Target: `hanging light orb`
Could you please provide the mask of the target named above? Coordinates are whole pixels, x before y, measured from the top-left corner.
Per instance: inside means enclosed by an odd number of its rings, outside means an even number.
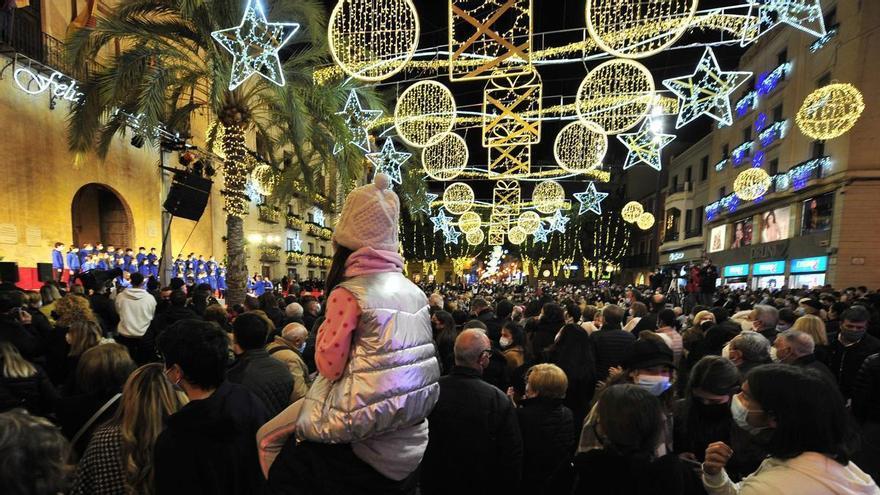
[[[600,126],[592,122],[576,120],[567,125],[559,132],[554,143],[554,157],[561,168],[571,173],[584,173],[600,166],[606,154],[608,147],[608,137]]]
[[[454,179],[463,171],[467,163],[469,156],[467,145],[464,139],[457,134],[449,132],[443,135],[440,140],[422,149],[422,161],[425,172],[433,179],[445,181]]]
[[[762,196],[769,190],[772,180],[768,173],[760,168],[750,168],[740,173],[734,181],[734,192],[737,197],[746,201],[752,201]]]
[[[484,233],[481,229],[477,229],[470,232],[466,234],[466,240],[469,245],[477,245],[482,243],[485,237]]]
[[[532,199],[536,209],[542,213],[551,214],[563,207],[565,198],[563,187],[557,182],[553,180],[546,180],[538,184],[534,189]]]
[[[518,226],[513,226],[508,232],[508,239],[511,244],[516,245],[520,245],[526,240],[527,234],[525,230]]]
[[[458,222],[459,229],[466,234],[480,229],[482,225],[482,221],[480,215],[475,212],[469,211],[462,214]]]
[[[644,211],[642,205],[636,201],[632,201],[623,206],[621,212],[622,218],[629,223],[633,223],[637,221],[639,217]]]
[[[606,134],[617,134],[632,128],[646,116],[653,101],[655,86],[653,76],[645,66],[638,62],[626,59],[614,59],[599,65],[584,78],[578,90],[576,98],[576,109],[580,120],[593,122],[602,128]]]
[[[279,177],[275,170],[268,164],[259,164],[252,169],[251,176],[251,180],[255,191],[259,194],[265,196],[271,196],[275,188],[279,181]]]
[[[453,214],[462,214],[468,211],[472,208],[475,197],[473,189],[465,183],[458,182],[452,184],[444,190],[443,201],[443,205],[446,210]]]
[[[591,37],[601,49],[617,57],[628,58],[642,58],[657,54],[677,41],[685,32],[696,12],[698,0],[588,0],[586,4],[586,24]]]
[[[655,223],[655,218],[653,214],[649,212],[643,212],[636,221],[638,227],[643,230],[649,230]]]
[[[450,90],[444,85],[438,82],[429,80],[418,82],[408,87],[399,97],[395,107],[394,120],[400,139],[413,146],[422,147],[437,143],[444,135],[452,130],[456,115],[456,102]]]
[[[828,140],[841,136],[847,132],[855,125],[865,108],[863,97],[859,90],[850,84],[840,83],[834,83],[818,89],[808,95],[796,116],[797,125],[805,135],[816,140]]]
[[[528,234],[534,234],[539,228],[541,224],[541,218],[535,211],[528,211],[521,214],[516,224]]]

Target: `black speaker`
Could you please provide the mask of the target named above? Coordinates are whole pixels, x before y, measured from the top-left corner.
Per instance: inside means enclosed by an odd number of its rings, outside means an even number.
[[[212,185],[211,180],[188,173],[176,172],[166,200],[163,206],[165,210],[173,216],[189,219],[197,222],[202,215],[207,204]]]
[[[38,281],[45,282],[54,280],[53,275],[53,268],[51,263],[37,263]]]
[[[15,262],[0,262],[0,281],[14,284],[19,282],[19,275],[18,264]]]

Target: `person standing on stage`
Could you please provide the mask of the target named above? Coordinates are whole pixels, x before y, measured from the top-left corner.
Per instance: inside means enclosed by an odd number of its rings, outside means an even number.
[[[93,246],[89,243],[84,243],[82,247],[79,252],[80,263],[81,267],[84,265],[87,259],[93,252]]]
[[[52,253],[52,259],[53,279],[60,282],[62,280],[64,268],[65,268],[63,251],[65,247],[64,243],[56,242]]]
[[[195,271],[197,267],[197,261],[196,257],[194,253],[190,253],[187,260],[186,265],[186,270],[185,272],[186,278],[195,277]]]
[[[199,255],[195,268],[196,273],[199,274],[204,271],[206,271],[206,262],[204,258],[204,255]]]
[[[142,267],[145,265],[146,258],[147,256],[145,247],[139,247],[138,253],[136,256],[136,271],[143,273]]]
[[[71,281],[79,274],[82,263],[80,261],[78,250],[75,245],[71,245],[66,256],[68,271],[69,269],[69,280]]]
[[[221,298],[225,298],[226,286],[226,269],[223,263],[219,263],[217,271],[217,287],[219,294]]]
[[[182,256],[179,254],[174,264],[172,277],[177,278],[184,279],[186,271],[186,263]]]
[[[158,279],[159,275],[159,258],[156,252],[156,248],[152,247],[154,248],[150,248],[150,252],[147,256],[148,266],[148,275]]]
[[[132,248],[127,248],[123,257],[123,263],[122,268],[124,272],[132,273],[133,271],[132,267],[132,263],[134,259],[134,254]]]

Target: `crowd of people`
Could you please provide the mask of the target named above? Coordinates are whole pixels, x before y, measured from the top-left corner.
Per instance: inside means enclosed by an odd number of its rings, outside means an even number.
[[[398,253],[399,201],[382,173],[375,182],[349,193],[333,238],[337,247],[324,289],[318,296],[274,287],[231,307],[221,306],[204,286],[146,287],[143,274],[130,274],[131,286],[117,292],[75,285],[63,294],[55,283],[34,294],[7,282],[0,284],[0,481],[3,494],[162,494],[353,493],[398,494],[504,493],[695,494],[880,494],[880,294],[863,288],[780,291],[734,291],[723,287],[686,311],[652,288],[575,285],[518,286],[501,284],[416,286],[403,275],[403,260]]]

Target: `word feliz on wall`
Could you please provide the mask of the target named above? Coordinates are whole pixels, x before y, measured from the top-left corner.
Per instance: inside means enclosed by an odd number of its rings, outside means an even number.
[[[38,95],[48,91],[53,96],[70,102],[74,104],[80,104],[84,96],[80,91],[76,80],[57,71],[52,72],[49,76],[34,72],[29,68],[23,67],[15,70],[14,75],[14,80],[17,86],[23,91],[32,95]]]

